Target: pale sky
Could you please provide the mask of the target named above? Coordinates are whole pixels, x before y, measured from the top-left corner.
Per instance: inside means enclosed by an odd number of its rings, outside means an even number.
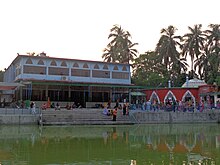
[[[43,51],[49,56],[56,57],[79,59],[88,60],[102,61],[101,57],[104,49],[109,41],[107,38],[110,33],[110,29],[116,24],[121,25],[123,29],[129,31],[132,36],[132,42],[140,43],[136,48],[141,54],[149,50],[154,50],[160,36],[160,30],[171,25],[176,27],[181,35],[188,32],[188,26],[192,26],[196,24],[202,24],[205,30],[210,23],[220,24],[220,0],[128,0],[0,0],[0,52],[1,56],[0,65],[0,71],[8,67],[17,55],[17,53],[22,54],[29,52],[34,52],[39,53]]]

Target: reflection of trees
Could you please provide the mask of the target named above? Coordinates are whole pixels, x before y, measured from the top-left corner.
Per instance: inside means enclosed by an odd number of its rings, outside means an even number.
[[[113,161],[120,160],[127,160],[136,159],[141,164],[144,162],[152,162],[152,164],[160,164],[163,160],[167,165],[169,161],[174,163],[172,164],[180,164],[184,161],[188,162],[187,156],[193,153],[203,156],[216,158],[220,153],[216,145],[215,137],[220,134],[219,130],[219,126],[211,125],[175,125],[151,125],[132,126],[98,126],[90,127],[86,126],[82,127],[77,126],[71,127],[43,127],[42,131],[40,135],[32,129],[19,130],[14,128],[0,129],[0,149],[4,150],[9,149],[14,152],[12,153],[18,156],[17,159],[27,160],[31,159],[29,163],[39,161],[39,164],[49,164],[58,160],[69,163],[74,161],[85,162],[89,163],[90,159],[94,159],[98,158],[101,161],[112,160],[113,164],[118,164]],[[220,164],[219,159],[215,160],[215,164]],[[26,133],[30,131],[30,135]],[[43,159],[38,160],[39,157]]]

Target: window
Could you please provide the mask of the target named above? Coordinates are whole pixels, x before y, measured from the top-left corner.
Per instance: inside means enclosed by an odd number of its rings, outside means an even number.
[[[129,74],[128,73],[120,72],[112,72],[112,78],[115,79],[129,79]]]
[[[57,66],[57,64],[55,60],[51,61],[51,64],[49,65],[53,66]]]
[[[90,70],[80,69],[72,69],[71,72],[71,76],[85,77],[90,77]]]
[[[41,74],[45,75],[46,73],[46,67],[36,66],[30,66],[24,65],[23,69],[23,73],[26,74]]]
[[[122,71],[127,71],[127,70],[126,66],[123,66]]]
[[[28,58],[26,62],[26,64],[33,64],[32,60],[29,58]]]
[[[93,70],[92,73],[92,77],[99,78],[110,78],[110,72],[109,71],[105,71]]]
[[[118,67],[116,66],[114,66],[113,70],[118,70]]]
[[[67,65],[65,61],[62,61],[61,66],[65,66],[66,68]]]
[[[98,64],[95,64],[94,69],[99,69],[99,68]]]
[[[61,75],[68,76],[69,74],[69,69],[67,68],[63,68],[49,67],[48,70],[48,74],[51,75]]]
[[[83,66],[83,68],[89,68],[88,64],[86,62]]]
[[[73,65],[73,67],[79,67],[78,63],[75,62]]]
[[[103,69],[108,70],[108,66],[105,64],[103,67]]]
[[[40,65],[44,65],[44,63],[42,59],[40,59],[37,64]]]

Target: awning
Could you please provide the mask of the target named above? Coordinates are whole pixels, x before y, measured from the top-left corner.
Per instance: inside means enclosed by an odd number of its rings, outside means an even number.
[[[71,86],[84,86],[99,87],[105,87],[120,88],[131,88],[129,89],[134,88],[132,89],[145,88],[141,86],[137,86],[132,84],[113,84],[97,83],[92,83],[76,82],[68,82],[64,83],[60,81],[55,82],[53,81],[33,81],[32,84],[43,85],[50,84],[48,85],[53,85],[68,86],[68,85]]]
[[[21,86],[25,86],[19,83],[12,83],[0,82],[0,90],[14,90],[18,87]]]
[[[146,96],[146,94],[141,92],[131,92],[130,95],[133,96]]]

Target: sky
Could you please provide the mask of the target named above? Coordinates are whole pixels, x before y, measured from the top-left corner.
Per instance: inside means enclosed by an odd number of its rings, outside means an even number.
[[[193,26],[201,23],[206,30],[209,24],[220,24],[220,12],[219,8],[220,4],[220,0],[0,0],[0,70],[8,67],[17,55],[17,53],[22,54],[27,54],[27,52],[33,52],[37,53],[44,52],[50,57],[67,58],[89,60],[102,61],[103,50],[109,42],[108,37],[111,28],[116,24],[121,26],[124,30],[129,31],[132,37],[131,41],[138,44],[136,48],[140,54],[150,50],[154,50],[161,35],[160,32],[162,28],[166,28],[170,25],[174,26],[178,29],[177,34],[183,35],[188,32],[188,26]]]

